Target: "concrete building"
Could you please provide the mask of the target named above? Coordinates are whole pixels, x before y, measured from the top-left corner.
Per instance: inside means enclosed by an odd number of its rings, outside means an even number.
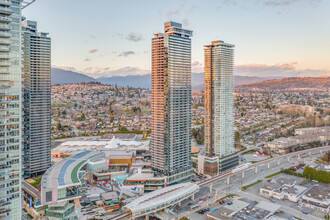
[[[272,180],[271,182],[265,182],[261,188],[260,189],[260,195],[269,198],[273,197],[280,200],[286,199],[292,202],[298,202],[302,195],[306,192],[307,188],[299,185],[296,185],[296,181],[292,179],[280,178],[276,180]]]
[[[191,183],[182,183],[167,187],[151,192],[140,197],[134,200],[123,207],[124,210],[130,212],[134,218],[142,216],[147,216],[152,213],[155,213],[161,210],[179,203],[184,200],[188,198],[193,197],[195,193],[199,191],[199,186],[195,184]]]
[[[100,195],[102,204],[102,206],[105,210],[105,212],[109,213],[114,212],[119,210],[119,196],[117,192],[115,191],[111,191],[113,192],[109,192],[103,193]]]
[[[330,213],[330,188],[326,186],[316,185],[315,185],[304,194],[301,201],[302,206],[316,210],[326,213]]]
[[[104,157],[104,153],[98,152],[86,151],[64,159],[56,163],[49,168],[45,173],[42,178],[41,185],[41,205],[47,205],[52,204],[57,202],[70,201],[81,198],[86,195],[86,185],[87,165],[89,161]]]
[[[21,192],[21,160],[22,156],[21,137],[21,106],[22,100],[21,92],[22,88],[21,53],[21,14],[22,4],[20,0],[1,0],[0,5],[0,91],[0,178],[0,219],[21,219],[22,210],[21,201],[22,197]]]
[[[214,175],[234,167],[238,165],[238,155],[229,158],[225,161],[220,159],[223,158],[234,153],[235,153],[234,140],[234,105],[233,101],[234,97],[233,82],[234,54],[234,45],[226,43],[222,41],[213,41],[211,45],[205,46],[205,124],[204,122],[205,130],[205,155],[198,156],[204,161],[203,168],[199,168],[199,170],[204,170],[205,174]],[[221,165],[221,162],[226,163],[226,165]]]
[[[24,154],[23,158],[24,172],[24,177],[28,178],[34,176],[42,175],[50,166],[51,162],[51,109],[51,40],[47,35],[49,33],[38,32],[37,26],[37,22],[28,20],[24,20],[22,23],[23,39],[23,74],[24,78],[23,83],[24,86],[23,91],[23,147]]]
[[[191,164],[191,73],[191,41],[192,31],[182,28],[182,24],[170,21],[164,24],[164,33],[156,33],[152,41],[152,99],[151,103],[152,109],[152,132],[151,147],[152,167],[160,173],[167,176],[168,184],[173,184],[191,180],[193,176],[193,170]]]
[[[75,211],[75,205],[71,203],[63,202],[59,202],[51,205],[50,204],[47,210],[46,214],[49,220],[77,220],[78,218]]]
[[[123,183],[126,186],[140,186],[140,185],[144,186],[144,190],[145,192],[149,192],[157,190],[162,188],[165,187],[166,178],[164,177],[156,176],[155,173],[150,171],[151,170],[146,170],[138,169],[138,171],[127,178]]]

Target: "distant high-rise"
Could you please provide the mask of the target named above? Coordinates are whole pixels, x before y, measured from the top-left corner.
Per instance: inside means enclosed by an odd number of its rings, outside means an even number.
[[[24,20],[22,23],[23,37],[23,86],[23,134],[24,154],[23,158],[24,172],[24,177],[28,177],[37,176],[44,173],[51,165],[51,109],[51,39],[47,37],[48,33],[38,32],[37,27],[37,22],[28,20]]]
[[[164,33],[156,33],[152,41],[152,134],[151,145],[152,167],[156,170],[167,176],[167,183],[171,184],[190,180],[193,176],[193,172],[191,164],[191,67],[191,41],[192,31],[188,30],[182,28],[182,24],[170,21],[164,24]]]
[[[0,3],[0,116],[0,203],[0,219],[21,219],[21,159],[22,155],[21,140],[21,92],[22,88],[21,75],[21,0],[1,0]]]
[[[234,56],[234,45],[226,43],[222,41],[213,41],[211,45],[205,46],[205,94],[205,118],[204,122],[205,136],[205,155],[206,157],[203,165],[204,173],[213,175],[231,168],[238,164],[238,160],[237,155],[227,156],[235,152],[234,141],[234,125],[233,80]]]

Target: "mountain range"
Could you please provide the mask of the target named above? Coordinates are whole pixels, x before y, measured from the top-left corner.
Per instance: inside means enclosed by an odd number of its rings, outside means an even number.
[[[131,75],[123,76],[115,76],[95,78],[79,73],[56,68],[52,68],[51,83],[54,84],[67,84],[71,83],[92,82],[99,82],[105,84],[123,86],[138,87],[147,89],[151,89],[151,75],[149,74],[141,75],[137,75],[133,73]],[[282,78],[280,77],[262,77],[244,76],[234,75],[234,85],[236,86],[260,82],[262,81]],[[192,73],[192,89],[197,90],[204,90],[204,73]]]

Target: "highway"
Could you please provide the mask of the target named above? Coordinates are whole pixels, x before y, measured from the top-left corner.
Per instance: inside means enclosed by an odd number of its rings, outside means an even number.
[[[301,151],[294,152],[287,154],[282,155],[277,157],[267,159],[250,165],[249,168],[242,170],[238,171],[234,173],[229,172],[224,174],[221,174],[212,178],[199,183],[198,184],[200,187],[209,185],[217,181],[225,179],[229,177],[229,178],[235,175],[240,174],[247,171],[257,167],[265,165],[270,164],[271,166],[271,163],[280,161],[280,163],[285,162],[280,160],[290,158],[294,156],[296,156],[302,154],[311,152],[313,154],[319,154],[321,149],[322,150],[324,151],[330,149],[330,146],[324,146],[322,147],[314,148]]]

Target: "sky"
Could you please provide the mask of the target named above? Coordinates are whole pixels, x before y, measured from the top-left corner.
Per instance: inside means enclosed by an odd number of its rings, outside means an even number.
[[[209,44],[215,40],[222,40],[228,43],[235,44],[235,75],[271,77],[276,76],[330,76],[330,0],[161,0],[37,0],[33,4],[23,10],[23,14],[27,19],[37,21],[39,31],[50,33],[52,40],[52,66],[85,74],[95,78],[119,75],[145,74],[151,72],[151,39],[154,33],[163,32],[163,23],[170,20],[182,23],[184,28],[193,30],[192,45],[192,72],[203,72],[204,60],[203,46]]]

